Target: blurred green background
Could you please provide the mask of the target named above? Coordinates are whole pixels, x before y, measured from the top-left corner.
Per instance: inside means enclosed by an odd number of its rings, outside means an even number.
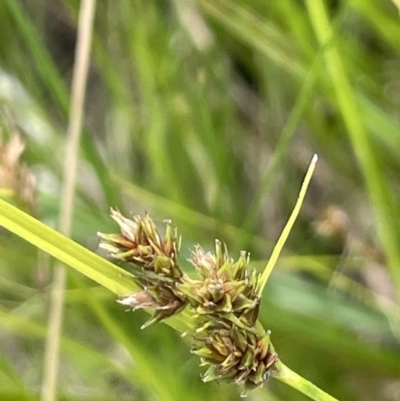
[[[73,238],[90,249],[97,250],[97,231],[112,232],[118,229],[108,216],[110,206],[129,214],[149,212],[162,228],[162,219],[171,218],[182,235],[181,259],[185,261],[195,243],[211,251],[215,237],[225,241],[234,259],[242,248],[251,252],[253,266],[261,271],[294,205],[306,168],[314,152],[319,154],[319,162],[299,218],[265,290],[260,316],[265,327],[271,329],[274,346],[284,363],[340,400],[400,400],[400,179],[400,12],[390,0],[268,0],[134,0],[130,1],[98,1],[94,25],[92,52],[73,223]],[[58,391],[61,400],[239,400],[240,388],[201,382],[198,358],[189,354],[190,344],[165,324],[140,331],[147,316],[141,312],[126,314],[113,295],[70,270],[61,347]],[[2,137],[7,137],[18,131],[26,142],[24,160],[37,179],[38,217],[49,225],[57,226],[79,2],[71,0],[28,1],[0,0],[0,97]],[[40,400],[51,271],[43,255],[25,242],[2,229],[0,237],[0,400]],[[304,396],[272,379],[265,388],[249,393],[248,400],[306,400]]]

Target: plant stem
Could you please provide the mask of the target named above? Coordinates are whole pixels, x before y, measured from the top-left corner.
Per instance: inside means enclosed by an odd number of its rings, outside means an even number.
[[[278,361],[275,366],[277,369],[277,373],[274,373],[273,377],[276,379],[281,381],[307,396],[315,401],[338,401],[337,399],[331,396],[316,386],[293,371],[285,365],[280,361]]]
[[[258,295],[261,296],[266,283],[274,267],[282,249],[288,237],[298,215],[306,193],[309,184],[315,168],[318,158],[317,154],[314,154],[301,187],[297,201],[289,218],[287,223],[282,232],[274,248],[260,279],[259,287],[258,291]]]
[[[84,102],[89,64],[90,45],[96,0],[84,0],[81,4],[79,15],[76,56],[73,74],[70,113],[67,133],[66,152],[63,175],[63,184],[60,202],[61,209],[59,226],[61,233],[69,236],[71,231],[72,213],[74,200],[80,137],[83,117]],[[64,296],[66,273],[64,266],[57,265],[54,272],[54,276],[50,296],[50,306],[48,318],[48,335],[46,339],[43,378],[41,397],[41,401],[53,401],[56,397],[56,388],[58,375],[60,339],[62,327]]]

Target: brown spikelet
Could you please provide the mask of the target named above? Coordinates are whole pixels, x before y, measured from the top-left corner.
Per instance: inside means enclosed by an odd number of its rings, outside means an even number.
[[[176,283],[183,275],[177,260],[179,249],[179,241],[176,231],[167,223],[165,240],[161,238],[153,221],[147,214],[143,217],[135,215],[130,219],[124,217],[118,210],[111,210],[111,217],[119,224],[121,233],[117,234],[98,234],[101,239],[100,247],[108,252],[114,258],[125,262],[134,272],[136,281],[142,290],[135,294],[129,294],[121,298],[119,302],[133,309],[148,308],[156,310],[154,316],[145,326],[163,319],[177,313],[184,308],[185,304],[177,294]]]
[[[201,366],[209,366],[206,372],[203,376],[203,381],[209,381],[213,380],[229,382],[233,382],[244,387],[245,391],[262,385],[269,377],[278,358],[272,347],[269,338],[269,333],[265,333],[260,327],[258,331],[252,330],[244,330],[228,320],[221,320],[221,319],[196,332],[192,352],[201,357]]]

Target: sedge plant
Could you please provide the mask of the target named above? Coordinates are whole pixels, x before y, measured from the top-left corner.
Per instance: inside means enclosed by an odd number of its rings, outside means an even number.
[[[127,218],[116,210],[111,210],[111,216],[119,225],[121,233],[99,234],[101,241],[100,246],[113,258],[124,263],[126,270],[93,253],[10,204],[0,199],[0,225],[14,233],[118,295],[118,302],[132,309],[144,309],[153,312],[152,318],[141,328],[163,321],[186,336],[192,338],[191,352],[201,358],[201,365],[207,367],[202,381],[224,381],[241,386],[243,397],[251,389],[261,386],[271,377],[285,383],[317,401],[336,400],[287,367],[281,360],[271,341],[271,332],[257,320],[264,288],[299,212],[317,161],[318,156],[314,155],[301,188],[298,199],[286,225],[283,230],[262,273],[249,269],[249,253],[241,252],[237,262],[230,257],[226,245],[219,240],[215,240],[215,253],[206,252],[199,245],[193,250],[190,261],[197,273],[197,278],[190,277],[181,269],[179,259],[180,238],[170,222],[166,222],[166,234],[163,240],[149,215]]]

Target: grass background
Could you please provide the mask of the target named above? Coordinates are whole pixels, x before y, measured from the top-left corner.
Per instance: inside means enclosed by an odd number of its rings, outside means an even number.
[[[225,241],[234,258],[242,248],[251,252],[254,267],[262,269],[293,207],[304,174],[313,153],[319,154],[319,163],[300,216],[265,291],[260,316],[264,326],[272,330],[272,341],[286,365],[341,400],[400,400],[400,316],[398,302],[400,291],[399,153],[400,141],[400,21],[397,8],[389,1],[358,0],[316,1],[203,0],[193,1],[98,1],[95,18],[84,128],[80,154],[72,238],[92,250],[97,250],[96,231],[112,232],[117,229],[107,214],[111,205],[127,213],[149,213],[160,223],[170,217],[183,235],[181,256],[183,261],[197,242],[211,251],[215,237]],[[201,383],[197,357],[189,356],[189,344],[165,324],[141,331],[145,313],[126,314],[110,293],[71,271],[66,292],[58,391],[61,400],[239,400],[239,390],[232,386]],[[79,2],[68,0],[35,2],[6,0],[0,1],[0,103],[8,118],[1,121],[4,136],[18,129],[26,141],[25,161],[37,178],[40,218],[49,225],[57,226],[59,200]],[[42,254],[22,240],[4,231],[0,231],[0,400],[40,400],[51,272]],[[266,388],[249,394],[251,400],[306,400],[301,394],[271,379]]]

